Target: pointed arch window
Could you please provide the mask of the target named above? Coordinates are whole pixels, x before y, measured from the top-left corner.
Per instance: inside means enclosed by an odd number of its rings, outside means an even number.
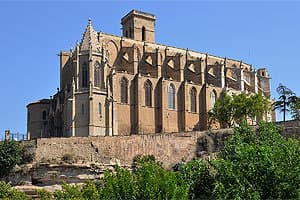
[[[96,62],[94,70],[94,79],[95,87],[99,87],[100,88],[102,86],[104,77],[103,68],[99,63],[100,62]]]
[[[121,81],[121,103],[128,103],[128,81],[124,76]]]
[[[216,100],[216,94],[215,90],[213,90],[210,95],[211,103],[211,107],[213,108],[215,104]]]
[[[46,119],[47,115],[46,117],[47,113],[45,110],[42,112],[42,120],[46,120]]]
[[[149,107],[153,106],[152,105],[152,84],[150,80],[147,80],[145,83],[144,88],[145,86],[145,105]]]
[[[84,87],[84,88],[88,87],[88,72],[86,63],[85,62],[82,66],[82,87]]]
[[[171,83],[168,88],[168,108],[171,109],[175,109],[175,88],[173,84]]]
[[[197,103],[196,102],[196,98],[197,92],[195,88],[193,86],[190,92],[190,97],[191,109],[190,107],[191,112],[196,112]]]
[[[142,28],[142,41],[145,41],[146,39],[146,30],[144,26]]]

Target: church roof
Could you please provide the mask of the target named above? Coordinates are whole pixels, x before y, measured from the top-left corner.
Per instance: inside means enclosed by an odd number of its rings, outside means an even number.
[[[82,38],[80,45],[80,49],[81,51],[85,51],[90,49],[90,45],[92,48],[92,50],[96,51],[99,44],[98,39],[97,33],[94,29],[92,25],[92,22],[90,18],[88,21],[88,24]]]

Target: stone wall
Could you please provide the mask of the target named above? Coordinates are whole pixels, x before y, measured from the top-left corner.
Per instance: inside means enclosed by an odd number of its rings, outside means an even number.
[[[223,130],[199,132],[177,133],[164,134],[142,135],[102,137],[85,137],[63,138],[46,138],[36,139],[36,147],[35,162],[40,163],[46,162],[49,163],[57,163],[61,161],[66,154],[71,154],[76,163],[91,163],[110,164],[131,165],[133,158],[137,155],[154,155],[158,160],[163,162],[166,167],[169,167],[182,160],[189,160],[197,156],[207,155],[219,150],[223,145],[224,137],[232,134],[232,130],[228,129]]]
[[[282,122],[284,121],[277,122],[275,123],[283,128],[283,130],[281,134],[286,137],[296,138],[300,138],[300,120],[288,120],[290,121]]]

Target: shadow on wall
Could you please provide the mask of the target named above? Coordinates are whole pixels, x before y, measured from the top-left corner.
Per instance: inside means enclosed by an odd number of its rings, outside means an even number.
[[[213,153],[220,151],[224,146],[224,142],[225,138],[232,134],[232,129],[225,129],[221,131],[210,131],[204,136],[197,139],[196,147],[196,151],[195,154],[197,157],[201,157],[206,154]]]

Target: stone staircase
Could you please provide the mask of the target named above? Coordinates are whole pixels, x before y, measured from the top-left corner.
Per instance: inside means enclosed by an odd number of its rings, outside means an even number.
[[[13,187],[16,189],[25,193],[29,198],[34,199],[38,199],[38,195],[37,190],[42,188],[39,187],[30,185],[25,185],[23,186],[19,186]]]

